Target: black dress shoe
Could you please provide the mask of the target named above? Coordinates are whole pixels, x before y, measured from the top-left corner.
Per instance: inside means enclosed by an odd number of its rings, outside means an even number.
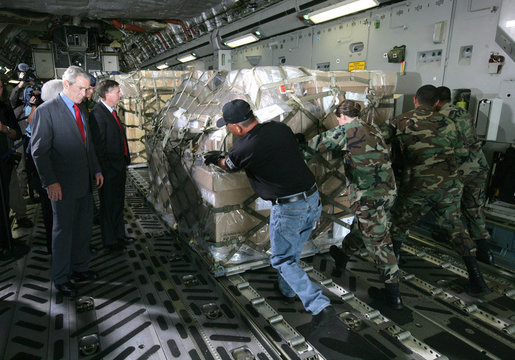
[[[89,270],[90,271],[80,272],[73,272],[72,277],[73,280],[80,282],[92,281],[97,279],[98,278],[98,274],[96,272]]]
[[[55,284],[56,289],[64,296],[67,297],[76,297],[77,293],[77,292],[76,288],[74,284],[68,281],[62,284]]]

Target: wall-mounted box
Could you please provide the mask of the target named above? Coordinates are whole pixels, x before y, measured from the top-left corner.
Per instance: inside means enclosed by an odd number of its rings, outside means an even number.
[[[54,72],[54,61],[53,54],[51,51],[47,51],[33,50],[33,62],[35,69],[35,73],[39,79],[50,79],[54,78],[55,73]]]
[[[477,134],[480,139],[491,141],[497,141],[499,126],[500,128],[501,117],[501,113],[503,101],[502,99],[494,98],[492,99],[483,99],[479,101],[476,117],[475,124]]]
[[[433,43],[438,44],[443,42],[445,33],[445,21],[441,21],[434,24],[433,39]]]
[[[118,55],[114,54],[102,54],[102,70],[108,72],[115,71],[119,71],[119,66]]]

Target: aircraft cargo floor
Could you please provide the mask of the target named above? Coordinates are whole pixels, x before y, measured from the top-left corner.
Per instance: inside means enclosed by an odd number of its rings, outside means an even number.
[[[29,213],[36,226],[31,230],[15,229],[15,236],[26,240],[32,249],[24,258],[0,263],[0,359],[213,359],[230,360],[257,359],[514,359],[515,307],[515,290],[513,272],[488,265],[480,266],[492,292],[480,300],[465,294],[466,276],[463,263],[449,250],[415,237],[403,247],[403,258],[401,292],[405,307],[403,311],[393,311],[371,300],[367,294],[368,287],[379,285],[376,270],[365,254],[352,258],[343,274],[336,269],[329,254],[320,254],[301,260],[302,266],[331,299],[339,318],[351,331],[346,339],[327,335],[322,331],[313,332],[310,325],[311,316],[298,299],[292,304],[285,303],[275,286],[276,274],[270,266],[217,278],[211,273],[208,263],[188,246],[187,239],[179,239],[158,216],[139,190],[145,191],[146,173],[144,169],[130,169],[126,192],[126,232],[135,240],[122,255],[110,255],[102,249],[99,225],[94,227],[92,245],[98,248],[90,267],[99,273],[99,280],[79,286],[78,299],[66,299],[57,294],[50,281],[50,256],[46,251],[44,230],[39,205],[29,205]]]

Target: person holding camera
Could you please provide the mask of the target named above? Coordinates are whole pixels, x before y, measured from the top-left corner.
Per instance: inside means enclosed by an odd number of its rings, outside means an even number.
[[[4,81],[0,78],[0,260],[5,260],[23,255],[26,250],[22,247],[18,246],[13,241],[9,219],[9,184],[14,163],[13,158],[13,152],[11,148],[11,142],[21,138],[21,131],[17,122],[13,111],[7,99],[4,89]]]
[[[29,182],[26,166],[25,152],[28,139],[26,135],[26,131],[28,124],[27,119],[28,115],[33,113],[38,103],[38,93],[34,86],[34,78],[29,76],[24,72],[20,72],[19,77],[21,80],[11,93],[9,100],[22,134],[22,142],[15,146],[19,158],[12,171],[9,189],[10,195],[10,206],[15,214],[16,222],[19,227],[28,228],[33,227],[33,223],[26,215],[27,209],[23,195],[27,190],[27,186]],[[22,92],[22,100],[19,99]]]
[[[28,96],[25,97],[29,99],[25,102],[24,113],[26,122],[29,124],[37,107],[43,102],[41,98],[41,91],[39,88],[35,87],[33,88],[27,88],[28,92]]]

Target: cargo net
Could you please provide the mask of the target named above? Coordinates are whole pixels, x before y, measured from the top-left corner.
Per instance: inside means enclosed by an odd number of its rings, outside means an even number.
[[[146,163],[147,159],[145,147],[145,133],[151,129],[151,123],[153,115],[163,107],[167,100],[169,100],[179,86],[184,72],[182,71],[145,71],[143,70],[121,75],[112,75],[111,78],[119,83],[123,97],[120,103],[120,109],[119,114],[126,127],[126,130],[132,164]]]
[[[270,248],[268,222],[272,203],[256,197],[244,172],[228,173],[215,166],[204,166],[203,155],[212,150],[228,151],[236,139],[224,128],[218,129],[215,122],[221,115],[222,105],[234,99],[244,99],[250,104],[259,122],[274,120],[284,122],[296,133],[304,133],[307,139],[338,124],[333,112],[338,103],[346,98],[358,101],[363,105],[362,119],[377,125],[393,115],[393,93],[396,83],[396,74],[377,71],[346,72],[342,71],[326,72],[286,66],[282,67],[259,67],[228,72],[214,71],[195,71],[184,74],[180,86],[162,108],[154,115],[146,143],[151,179],[151,198],[157,209],[174,217],[178,231],[189,239],[192,246],[203,252],[212,260],[215,272],[235,266],[252,268],[252,263],[268,260]],[[346,193],[346,182],[341,156],[332,159],[332,154],[314,154],[308,163],[316,178],[324,207],[321,218],[304,249],[304,255],[326,250],[332,244],[341,242],[352,220]]]

